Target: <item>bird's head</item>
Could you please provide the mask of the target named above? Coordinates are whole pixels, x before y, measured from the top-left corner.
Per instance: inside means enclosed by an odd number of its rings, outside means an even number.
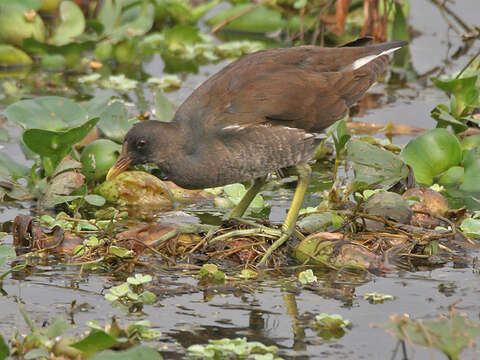
[[[168,124],[157,121],[143,121],[137,124],[129,130],[124,139],[122,151],[119,157],[108,173],[106,179],[111,180],[130,167],[136,165],[151,163],[158,164],[162,162],[162,156],[165,151],[168,151],[168,144],[164,143],[169,141],[167,131],[161,131],[166,129]]]

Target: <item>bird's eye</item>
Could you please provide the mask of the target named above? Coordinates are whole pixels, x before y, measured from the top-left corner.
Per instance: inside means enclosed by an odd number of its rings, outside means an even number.
[[[137,148],[143,148],[146,144],[146,140],[144,139],[139,139],[137,142]]]

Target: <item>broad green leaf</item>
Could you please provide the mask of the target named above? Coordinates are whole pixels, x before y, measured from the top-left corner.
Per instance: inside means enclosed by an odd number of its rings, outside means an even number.
[[[224,27],[226,29],[248,32],[256,32],[263,33],[276,31],[284,28],[287,22],[282,17],[280,11],[266,6],[260,6],[250,10],[252,5],[250,4],[245,4],[237,5],[223,11],[221,11],[206,21],[207,25],[212,27],[228,19],[242,14],[244,14],[232,21],[227,23]]]
[[[346,159],[354,163],[353,168],[355,175],[355,182],[363,187],[386,188],[390,187],[402,179],[408,176],[409,172],[405,163],[398,157],[389,151],[381,149],[373,145],[357,140],[352,140],[347,145],[347,154]]]
[[[87,357],[89,357],[95,354],[100,351],[107,349],[111,347],[117,343],[116,339],[103,331],[96,330],[92,330],[86,337],[79,341],[75,343],[70,345],[70,346],[79,350]]]
[[[41,155],[56,158],[63,158],[70,150],[73,145],[81,140],[91,131],[98,121],[97,117],[86,122],[82,125],[65,130],[58,130],[28,129],[23,132],[23,142],[33,151]]]
[[[422,184],[429,185],[433,185],[433,178],[453,166],[458,166],[462,160],[462,150],[458,138],[447,130],[441,128],[437,128],[429,131],[409,141],[402,151],[400,157],[413,168],[414,174],[417,181]]]
[[[479,76],[470,76],[472,77],[450,79],[448,80],[441,80],[437,78],[433,78],[431,79],[436,86],[450,95],[454,96],[456,101],[456,108],[451,110],[453,111],[459,116],[467,107],[477,105],[479,101],[479,91],[476,85]]]
[[[36,348],[29,351],[24,355],[23,359],[25,360],[29,360],[46,359],[50,357],[50,353],[46,350],[41,348]]]
[[[460,227],[462,231],[463,232],[469,236],[478,237],[476,238],[480,237],[480,219],[467,218],[462,221]]]
[[[110,0],[104,0],[99,13],[98,14],[98,19],[103,26],[105,34],[109,34],[113,32],[121,14],[122,8],[122,2],[118,1]]]
[[[96,206],[103,206],[106,202],[105,198],[104,198],[101,196],[93,194],[91,194],[86,196],[85,197],[85,201],[90,204]]]
[[[0,2],[0,43],[13,45],[21,47],[24,40],[31,38],[33,38],[41,42],[45,41],[45,26],[41,17],[37,14],[31,14],[34,16],[27,19],[24,14],[31,9],[29,6],[21,1],[4,0]]]
[[[456,133],[464,131],[469,127],[465,123],[457,119],[457,118],[450,114],[450,111],[446,105],[440,104],[435,107],[431,112],[431,117],[438,121],[438,127],[446,127],[450,124]]]
[[[41,63],[42,67],[55,70],[64,68],[67,64],[66,65],[66,60],[64,56],[60,54],[43,54],[41,61]]]
[[[116,101],[111,104],[101,113],[99,123],[98,121],[98,126],[102,133],[107,137],[119,143],[123,142],[125,136],[132,126],[131,122],[129,121],[128,113],[122,102]]]
[[[26,129],[41,129],[55,131],[63,131],[72,127],[83,125],[87,120],[87,114],[84,108],[70,99],[56,96],[47,96],[29,100],[23,100],[15,103],[7,107],[5,114],[9,120],[13,121],[20,125]]]
[[[8,260],[8,259],[17,257],[16,256],[16,253],[14,249],[10,246],[6,245],[0,245],[0,268],[4,266]]]
[[[140,274],[136,274],[134,275],[136,276],[127,278],[127,283],[133,285],[142,285],[152,281],[153,279],[151,275],[147,274],[147,275]]]
[[[0,153],[0,176],[10,180],[16,180],[20,178],[28,177],[30,173],[30,168],[17,162],[10,157],[7,153]]]
[[[383,328],[397,338],[412,343],[431,348],[437,349],[445,353],[449,359],[459,359],[460,354],[464,348],[474,346],[475,343],[474,338],[480,336],[480,323],[466,318],[466,316],[454,313],[447,316],[443,316],[437,319],[431,320],[413,320],[405,316],[394,315],[390,318],[390,322],[383,324],[376,324],[375,326]]]
[[[0,66],[25,65],[31,64],[34,61],[24,51],[17,48],[11,45],[5,44],[0,44]]]
[[[60,24],[55,28],[54,33],[50,41],[53,45],[61,46],[72,42],[74,38],[80,35],[84,32],[85,28],[85,19],[82,11],[77,4],[71,1],[64,1],[60,4],[59,11]]]
[[[130,349],[116,352],[109,350],[99,353],[90,358],[90,360],[123,360],[127,359],[144,360],[162,360],[162,356],[154,349],[145,345],[140,345]]]
[[[200,42],[202,39],[199,34],[199,28],[194,26],[186,25],[176,25],[175,27],[169,28],[164,31],[165,37],[165,42],[170,50],[173,51],[184,48],[186,44],[187,45],[191,45]]]
[[[2,335],[0,333],[0,360],[2,360],[6,359],[9,354],[9,348]]]
[[[119,247],[112,245],[109,248],[109,254],[111,254],[121,258],[132,258],[134,254],[134,252],[125,248]]]
[[[87,112],[89,117],[91,118],[98,117],[106,110],[109,104],[112,99],[112,95],[99,95],[101,96],[96,96],[91,99],[91,100],[84,104],[84,107]]]
[[[136,36],[144,35],[152,28],[154,20],[154,7],[149,1],[144,1],[135,6],[132,6],[122,11],[120,21],[120,26],[114,28],[114,29],[111,33],[112,41],[117,42],[126,38],[130,38]]]
[[[45,330],[45,334],[48,338],[52,338],[52,339],[61,335],[71,328],[71,327],[64,317],[60,316],[59,316],[55,318],[53,323],[48,326]]]
[[[464,163],[464,167],[465,171],[463,184],[460,185],[460,189],[464,194],[464,200],[466,205],[469,210],[480,210],[480,147],[476,147],[468,151],[465,156]]]

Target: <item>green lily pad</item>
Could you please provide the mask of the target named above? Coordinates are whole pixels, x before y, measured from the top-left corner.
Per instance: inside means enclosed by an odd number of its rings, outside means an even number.
[[[71,1],[64,1],[60,4],[59,11],[60,24],[55,28],[54,33],[50,41],[53,44],[59,46],[65,45],[73,41],[74,38],[80,35],[84,32],[85,28],[85,19],[82,11],[78,5]]]
[[[453,166],[458,166],[462,160],[462,150],[458,138],[447,130],[442,128],[437,128],[429,131],[409,141],[402,151],[400,155],[404,161],[412,167],[417,182],[427,185],[432,185],[435,177]]]
[[[408,166],[398,157],[389,151],[381,149],[375,146],[362,141],[352,140],[347,145],[347,160],[354,162],[353,168],[355,175],[355,181],[358,188],[388,188],[409,175]]]

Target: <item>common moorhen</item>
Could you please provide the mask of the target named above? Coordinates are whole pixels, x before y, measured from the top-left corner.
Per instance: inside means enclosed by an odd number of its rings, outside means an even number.
[[[299,181],[289,210],[282,228],[283,235],[270,247],[260,263],[264,263],[273,251],[286,241],[294,229],[299,210],[311,175],[311,170],[308,164],[319,142],[317,134],[344,116],[350,106],[358,100],[385,70],[389,54],[405,45],[404,40],[371,45],[369,38],[361,38],[337,48],[324,48],[313,46],[302,46],[261,51],[247,55],[233,62],[211,77],[192,93],[180,107],[170,123],[155,121],[144,121],[134,126],[126,135],[121,155],[107,175],[110,180],[133,164],[154,163],[174,183],[188,189],[210,188],[254,179],[252,186],[238,205],[231,213],[229,217],[241,217],[248,206],[262,186],[268,173],[290,166],[296,166]]]

